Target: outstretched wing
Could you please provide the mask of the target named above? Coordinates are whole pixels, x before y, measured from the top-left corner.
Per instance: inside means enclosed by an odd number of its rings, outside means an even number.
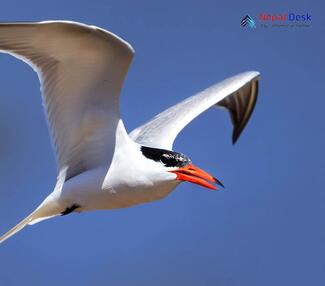
[[[229,78],[193,96],[188,98],[164,111],[156,116],[150,121],[134,130],[130,133],[130,137],[138,143],[144,145],[159,148],[168,149],[172,149],[173,143],[176,137],[181,130],[196,117],[209,108],[213,106],[226,108],[229,112],[233,123],[233,143],[235,143],[243,130],[250,117],[255,105],[257,99],[259,74],[258,72],[245,72]]]
[[[119,96],[122,85],[134,52],[129,44],[115,35],[109,32],[96,27],[73,22],[61,21],[49,21],[36,23],[0,23],[0,51],[14,56],[28,63],[38,74],[41,84],[42,96],[57,158],[58,169],[67,168],[67,179],[88,169],[99,165],[105,160],[109,160],[115,144],[115,130],[119,117]]]

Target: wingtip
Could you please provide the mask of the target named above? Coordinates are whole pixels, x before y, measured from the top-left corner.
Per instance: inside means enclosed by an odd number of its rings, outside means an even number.
[[[235,145],[237,143],[240,133],[238,133],[235,129],[232,136],[232,145]]]
[[[252,99],[250,107],[247,111],[246,118],[244,121],[242,121],[240,125],[234,127],[233,133],[232,136],[232,145],[236,145],[235,144],[239,138],[246,126],[255,108],[258,96],[259,88],[259,83],[260,73],[256,71],[253,71],[249,73],[253,73],[254,75],[252,82],[253,83],[255,83],[251,85],[254,86],[254,91],[251,97]]]

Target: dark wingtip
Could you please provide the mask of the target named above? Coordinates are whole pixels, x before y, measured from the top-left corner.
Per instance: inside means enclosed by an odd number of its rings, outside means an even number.
[[[239,137],[240,133],[236,132],[236,130],[234,130],[232,137],[232,145],[235,145]]]
[[[243,121],[241,121],[235,122],[232,137],[232,144],[234,145],[237,141],[247,124],[255,108],[257,100],[259,88],[259,82],[258,80],[259,76],[257,76],[252,83],[252,85],[254,85],[255,90],[254,94],[251,95],[252,101],[250,108],[251,109],[246,109],[247,114],[244,116]]]

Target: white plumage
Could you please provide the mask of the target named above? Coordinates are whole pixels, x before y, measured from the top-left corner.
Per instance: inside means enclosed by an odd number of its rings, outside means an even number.
[[[217,179],[194,166],[187,156],[171,151],[176,135],[193,119],[212,106],[224,107],[229,110],[234,127],[233,142],[235,142],[248,121],[256,102],[259,72],[246,72],[227,79],[187,99],[159,114],[150,121],[127,134],[119,110],[119,97],[123,82],[134,53],[132,46],[112,33],[96,27],[68,21],[48,21],[36,23],[0,23],[0,52],[8,53],[28,63],[38,74],[41,84],[42,96],[56,155],[58,168],[58,179],[54,190],[33,213],[0,238],[1,243],[28,224],[32,224],[51,217],[75,212],[126,207],[159,199],[167,195],[182,181],[189,181],[215,190],[209,182],[220,183]]]

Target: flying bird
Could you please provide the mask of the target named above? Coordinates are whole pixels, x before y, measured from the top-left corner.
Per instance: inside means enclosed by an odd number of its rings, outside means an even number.
[[[1,243],[28,225],[34,224],[43,220],[76,212],[121,208],[161,199],[171,192],[182,182],[187,181],[213,190],[222,183],[210,174],[195,166],[189,157],[181,153],[173,151],[173,142],[180,131],[197,116],[211,107],[220,107],[229,111],[233,126],[232,142],[236,142],[250,117],[256,102],[258,91],[259,72],[253,71],[246,72],[233,76],[202,91],[165,110],[143,125],[128,133],[120,116],[119,97],[123,83],[134,54],[134,50],[131,45],[113,33],[97,27],[69,21],[46,21],[31,23],[0,23],[0,51],[11,55],[27,63],[37,72],[41,85],[42,98],[57,162],[57,182],[52,193],[29,215],[0,238]]]

